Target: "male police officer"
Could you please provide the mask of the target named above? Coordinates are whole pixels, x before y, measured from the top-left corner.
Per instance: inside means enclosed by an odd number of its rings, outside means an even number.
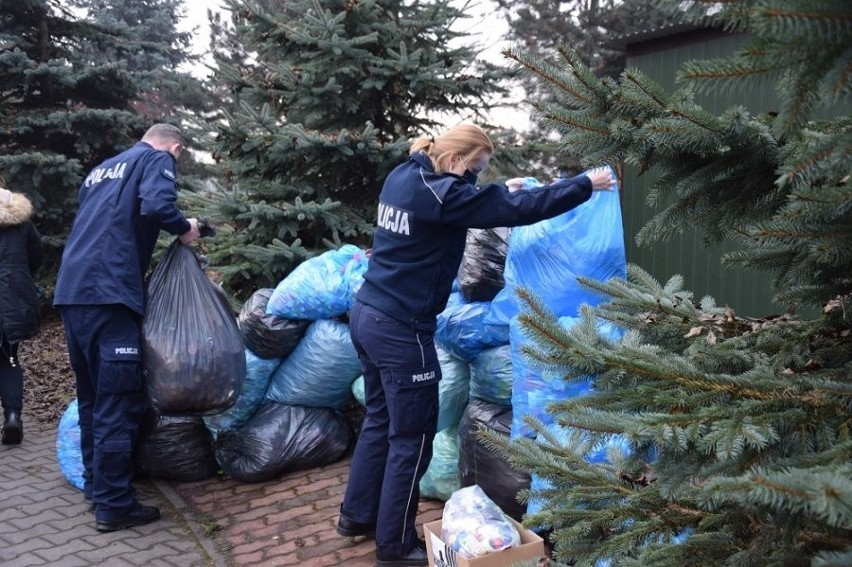
[[[132,457],[133,445],[143,413],[147,405],[140,358],[141,322],[144,311],[144,275],[148,268],[160,229],[179,236],[184,245],[193,242],[199,235],[197,219],[186,219],[176,206],[175,164],[185,142],[178,128],[167,124],[156,124],[130,149],[105,161],[88,174],[79,191],[80,206],[63,254],[53,302],[61,311],[72,368],[76,374],[85,499],[93,501],[97,531],[108,532],[150,523],[161,517],[157,507],[142,505],[136,500],[132,480],[134,470]]]

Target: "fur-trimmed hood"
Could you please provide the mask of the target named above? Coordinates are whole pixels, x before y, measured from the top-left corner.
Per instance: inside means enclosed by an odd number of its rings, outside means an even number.
[[[11,192],[0,187],[0,228],[5,228],[22,224],[30,219],[33,213],[33,206],[30,201],[24,194],[20,193]]]

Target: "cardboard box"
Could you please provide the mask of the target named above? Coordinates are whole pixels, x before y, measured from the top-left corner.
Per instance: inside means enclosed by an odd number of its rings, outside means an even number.
[[[458,555],[441,540],[441,533],[442,519],[424,524],[424,533],[430,567],[510,567],[516,563],[545,556],[544,542],[541,537],[529,530],[513,519],[509,518],[518,530],[521,536],[521,544],[515,547],[469,559]]]

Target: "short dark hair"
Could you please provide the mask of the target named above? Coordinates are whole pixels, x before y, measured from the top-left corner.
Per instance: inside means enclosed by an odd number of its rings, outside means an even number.
[[[186,145],[185,139],[180,129],[176,126],[166,123],[158,123],[150,127],[146,132],[142,138],[143,141],[152,141],[157,142],[172,143],[176,142],[184,146]]]

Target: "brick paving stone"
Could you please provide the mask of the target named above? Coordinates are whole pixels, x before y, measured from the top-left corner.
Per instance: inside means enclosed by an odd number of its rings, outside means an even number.
[[[3,536],[4,547],[11,547],[19,545],[25,545],[31,539],[57,533],[57,529],[47,524],[38,524],[29,526],[25,529],[8,529],[9,524],[3,522],[7,528]]]
[[[79,533],[76,533],[73,525],[68,524],[66,528],[56,532],[43,535],[42,538],[48,541],[56,548],[61,548],[69,544],[73,544],[76,548],[93,545],[80,538]]]
[[[39,558],[32,554],[20,556],[10,556],[10,559],[6,560],[4,554],[0,553],[0,561],[4,566],[8,565],[12,567],[27,567],[44,565],[43,561]]]
[[[8,546],[4,548],[2,556],[6,556],[13,560],[19,557],[25,557],[32,555],[39,557],[39,551],[44,550],[48,550],[52,548],[52,543],[39,537],[33,537],[17,545]]]
[[[77,556],[72,554],[73,555],[63,555],[61,562],[61,567],[88,567],[92,564],[89,561]]]
[[[0,489],[4,495],[0,505],[0,565],[11,567],[46,566],[69,567],[103,565],[110,567],[285,567],[293,564],[302,567],[372,567],[375,563],[375,542],[368,538],[344,538],[334,532],[351,462],[350,455],[334,464],[305,471],[290,472],[277,479],[249,484],[220,476],[201,481],[181,482],[158,479],[136,483],[141,502],[160,506],[163,518],[149,525],[103,535],[94,530],[94,518],[78,489],[71,486],[60,472],[55,455],[55,429],[29,427],[22,447],[0,447]],[[422,524],[440,518],[444,502],[423,499],[418,506],[417,525],[422,538]]]
[[[105,565],[109,567],[151,567],[155,564],[172,567],[234,567],[233,563],[197,525],[195,515],[176,493],[153,482],[137,482],[140,501],[161,507],[163,519],[149,525],[107,534],[99,534],[94,528],[94,516],[84,502],[80,491],[69,484],[60,470],[56,457],[56,428],[28,424],[21,446],[0,446],[0,564],[4,567],[27,567],[32,566],[69,567]]]
[[[298,495],[303,495],[307,493],[314,492],[337,485],[340,486],[340,480],[337,476],[323,479],[310,482],[310,484],[298,486],[295,490]]]
[[[266,527],[258,527],[255,523],[262,516],[256,515],[253,522],[244,523],[245,516],[213,512],[218,524],[223,526],[222,535],[230,543],[234,561],[239,565],[260,564],[274,566],[298,565],[302,567],[344,565],[348,567],[372,567],[375,563],[375,541],[364,538],[347,538],[337,535],[335,528],[351,461],[348,456],[339,463],[305,472],[300,476],[290,473],[280,479],[254,484],[252,490],[240,489],[231,484],[229,496],[223,495],[230,505],[236,505],[241,499],[253,503],[274,503],[282,508],[280,512],[266,514]],[[418,525],[440,518],[444,502],[422,500],[418,509]],[[195,485],[185,492],[178,486],[183,498],[192,504],[194,496],[199,494],[199,502],[207,500]],[[422,526],[419,530],[422,537]]]
[[[67,554],[67,548],[63,545],[57,545],[51,542],[50,547],[37,550],[29,550],[33,553],[44,560],[48,565],[63,565]],[[93,548],[88,547],[88,545],[83,542],[74,542],[74,548],[79,552],[92,552]]]

